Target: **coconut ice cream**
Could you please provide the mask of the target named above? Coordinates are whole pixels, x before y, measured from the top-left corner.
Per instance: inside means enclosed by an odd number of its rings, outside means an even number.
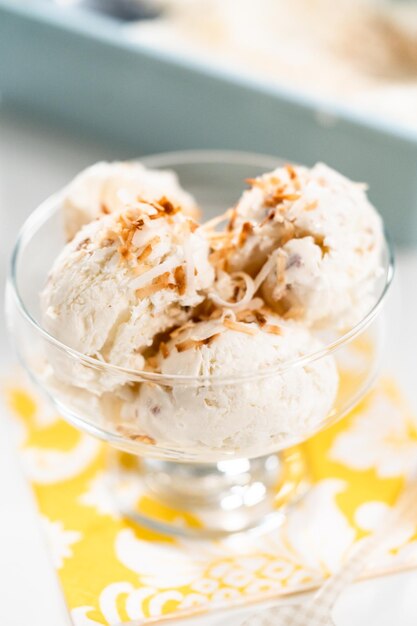
[[[367,198],[364,185],[354,183],[322,163],[310,168],[289,165],[249,181],[251,187],[244,193],[232,211],[226,232],[222,236],[214,235],[214,261],[220,270],[229,272],[244,271],[254,278],[255,287],[270,306],[282,316],[299,320],[310,326],[331,326],[345,328],[360,320],[373,304],[375,282],[381,267],[381,253],[383,241],[382,219]]]
[[[149,171],[137,164],[99,164],[86,171],[65,190],[63,206],[69,237],[74,235],[54,263],[40,300],[44,327],[61,345],[51,341],[47,351],[49,388],[74,409],[132,441],[156,445],[156,453],[163,448],[206,461],[235,454],[258,456],[296,442],[318,429],[331,412],[338,390],[338,373],[334,357],[323,352],[324,345],[315,334],[322,327],[336,334],[362,318],[375,302],[374,287],[382,265],[383,231],[380,217],[367,198],[365,187],[349,180],[321,163],[310,168],[288,165],[249,181],[250,186],[226,216],[226,228],[216,231],[220,218],[200,226],[192,217],[196,204],[169,174]],[[79,401],[69,402],[64,399],[79,393]]]
[[[62,203],[64,222],[67,239],[71,240],[82,226],[104,215],[118,211],[139,200],[150,201],[156,201],[164,197],[168,198],[176,206],[180,206],[184,213],[196,219],[200,215],[195,199],[180,186],[177,176],[173,171],[148,169],[140,162],[131,162],[100,162],[87,168],[78,174],[62,192]]]
[[[137,202],[135,206],[105,216],[84,226],[64,248],[52,267],[46,286],[41,296],[44,326],[51,335],[67,346],[99,361],[132,369],[142,369],[145,363],[143,353],[152,343],[157,334],[188,319],[188,310],[203,301],[205,291],[213,283],[213,270],[208,259],[209,247],[196,222],[168,201],[161,199],[159,203]],[[64,381],[99,392],[109,391],[107,379],[93,369],[80,364],[77,371],[56,365],[54,373]],[[121,374],[119,382],[124,382]]]
[[[156,370],[165,377],[180,376],[178,384],[169,379],[141,385],[136,400],[125,403],[122,412],[125,426],[130,425],[130,432],[145,436],[162,446],[180,449],[231,451],[243,450],[250,455],[276,448],[280,441],[295,439],[312,429],[326,418],[334,401],[338,385],[338,376],[334,359],[330,356],[290,368],[290,362],[319,350],[322,346],[306,329],[294,322],[286,322],[275,315],[260,311],[246,310],[235,315],[230,312],[218,319],[186,324],[183,329],[177,329],[168,343],[162,345],[156,358]]]

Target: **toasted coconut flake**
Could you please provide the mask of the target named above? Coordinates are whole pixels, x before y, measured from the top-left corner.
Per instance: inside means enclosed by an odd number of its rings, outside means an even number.
[[[158,201],[147,202],[152,209],[152,211],[148,211],[147,215],[148,215],[150,220],[156,220],[154,219],[164,218],[171,222],[172,216],[181,211],[181,207],[175,207],[165,196]]]
[[[113,236],[120,241],[120,245],[118,251],[122,259],[123,260],[128,260],[131,256],[132,241],[136,230],[140,230],[144,223],[144,219],[137,217],[137,211],[127,211],[118,215],[117,225],[114,233],[110,233],[111,238]]]
[[[254,309],[246,309],[238,312],[236,316],[238,321],[249,323],[257,323],[262,329],[267,323],[267,318],[261,311]]]
[[[145,246],[142,251],[137,257],[137,262],[142,262],[147,259],[152,252],[155,245],[157,245],[161,240],[160,236],[156,236],[150,240]]]
[[[305,211],[311,211],[316,209],[318,205],[318,201],[316,200],[305,205],[304,208]]]
[[[106,214],[104,215],[110,214],[110,210],[104,202],[102,202],[100,206],[101,213]]]
[[[122,229],[123,228],[127,227],[125,226],[130,226],[131,222],[130,220],[130,216],[129,212],[126,211],[125,213],[120,213],[117,220]]]
[[[87,237],[77,245],[76,250],[77,251],[84,249],[91,243],[91,239],[88,237]]]
[[[281,204],[283,195],[285,192],[285,188],[282,186],[276,189],[272,189],[264,198],[263,203],[266,207],[271,207],[276,208],[278,204]]]
[[[283,201],[287,201],[294,202],[300,199],[301,197],[301,195],[297,193],[286,193],[288,194],[284,194],[280,197],[282,200]]]
[[[140,263],[147,259],[152,252],[153,249],[151,245],[149,244],[147,244],[142,251],[137,257],[137,261]]]
[[[121,241],[122,246],[124,245],[128,250],[131,243],[134,234],[134,230],[125,228],[125,230],[124,228],[119,236],[119,240]]]
[[[118,252],[122,260],[127,260],[130,258],[131,254],[131,252],[129,248],[126,244],[124,244],[120,246],[119,245]]]
[[[166,214],[171,215],[175,214],[181,211],[181,208],[178,206],[174,206],[170,200],[165,196],[163,196],[158,202],[158,203],[164,211]]]
[[[266,324],[261,328],[266,332],[270,334],[279,335],[283,334],[282,333],[282,329],[279,326],[270,324]]]
[[[269,210],[267,214],[263,220],[259,223],[259,227],[261,227],[261,228],[270,221],[273,221],[275,217],[276,211],[275,206],[273,209]]]
[[[231,215],[229,221],[227,225],[227,229],[229,232],[233,231],[235,224],[235,223],[237,216],[237,211],[236,207],[232,209],[230,209]]]
[[[129,437],[132,439],[148,445],[155,445],[157,441],[153,438],[147,435],[141,434],[134,434]]]
[[[300,191],[301,189],[301,182],[299,178],[298,174],[294,167],[291,164],[287,164],[285,167],[294,187],[296,191]]]
[[[151,266],[149,270],[144,272],[141,272],[139,276],[132,282],[131,287],[137,289],[145,286],[151,283],[153,279],[155,279],[164,274],[169,273],[173,270],[176,264],[175,259],[169,258],[163,262],[158,265]]]
[[[183,296],[186,292],[187,281],[186,280],[186,274],[183,266],[179,265],[181,266],[177,266],[174,270],[174,278],[176,282],[178,289],[179,295]]]
[[[291,180],[295,181],[298,177],[297,173],[294,167],[290,164],[286,164],[285,167]]]
[[[191,218],[190,217],[187,221],[191,233],[193,233],[200,228],[200,226],[196,221]]]
[[[294,202],[300,199],[300,194],[294,193],[284,193],[280,190],[270,195],[268,200],[269,206],[276,206],[284,203],[285,202]]]
[[[145,434],[139,433],[132,428],[128,426],[118,425],[116,429],[118,433],[125,437],[126,437],[133,441],[136,441],[150,445],[155,445],[157,440]]]
[[[170,284],[170,272],[164,272],[164,273],[153,279],[152,284],[154,284],[158,285],[162,288],[167,288]]]
[[[245,243],[248,238],[253,232],[253,225],[249,222],[244,222],[239,236],[238,242],[238,246],[242,247]]]
[[[137,230],[142,230],[143,226],[144,226],[145,222],[143,218],[140,218],[133,222],[133,224]]]
[[[277,185],[281,182],[280,181],[278,177],[270,177],[269,179],[265,179],[262,176],[254,178],[249,178],[245,179],[245,182],[252,187],[257,187],[264,190],[268,185]]]
[[[223,321],[223,325],[228,329],[254,336],[257,334],[257,330],[249,326],[244,323],[238,322],[225,318]]]
[[[150,284],[136,290],[136,296],[140,299],[147,297],[163,289],[175,289],[176,285],[170,282],[170,272],[166,272],[153,279]]]
[[[206,345],[210,345],[221,333],[215,333],[209,337],[202,339],[198,340],[190,338],[179,343],[175,346],[179,353]]]

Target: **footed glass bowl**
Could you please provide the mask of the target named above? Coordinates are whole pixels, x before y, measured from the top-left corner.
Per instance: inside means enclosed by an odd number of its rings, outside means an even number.
[[[298,444],[342,417],[355,406],[372,384],[377,371],[381,340],[379,313],[393,275],[392,252],[386,242],[383,252],[383,271],[375,283],[375,303],[357,325],[343,333],[327,330],[319,335],[323,346],[320,350],[266,371],[252,371],[250,362],[242,374],[234,377],[165,375],[121,368],[84,355],[59,342],[42,328],[39,298],[54,260],[65,244],[59,194],[47,200],[33,212],[23,227],[14,249],[7,289],[8,321],[18,355],[35,382],[47,392],[64,418],[77,427],[109,443],[114,449],[128,453],[128,457],[115,451],[109,457],[109,487],[122,512],[142,524],[170,534],[209,536],[271,526],[281,521],[283,508],[303,493],[308,483],[308,470]],[[213,447],[202,440],[192,445],[168,434],[155,440],[141,429],[141,422],[153,419],[156,415],[142,415],[140,411],[158,411],[158,407],[143,404],[135,421],[126,421],[122,408],[134,392],[149,387],[152,393],[170,394],[177,398],[181,412],[190,411],[186,419],[201,420],[201,428],[208,426],[204,412],[191,413],[194,398],[207,402],[219,393],[230,397],[236,418],[236,402],[243,415],[250,415],[250,397],[259,390],[274,388],[275,383],[282,391],[271,404],[271,419],[277,424],[272,437],[248,439],[238,448],[231,439]],[[150,167],[175,170],[184,188],[194,195],[203,211],[203,219],[213,218],[237,201],[246,180],[280,165],[273,157],[236,152],[189,152],[161,154],[141,160]],[[334,358],[339,376],[338,392],[332,407],[316,420],[301,420],[291,429],[280,428],[287,420],[288,403],[284,402],[286,387],[301,370],[308,371]],[[139,495],[135,505],[125,497],[131,482]],[[190,522],[188,527],[174,515],[176,511],[187,512]],[[171,420],[178,419],[177,411],[173,410]],[[302,399],[307,405],[313,397]]]

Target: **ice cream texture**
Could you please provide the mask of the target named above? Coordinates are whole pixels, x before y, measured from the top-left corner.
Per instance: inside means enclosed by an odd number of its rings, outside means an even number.
[[[56,259],[41,297],[44,325],[47,331],[65,345],[86,355],[125,368],[142,369],[144,365],[143,351],[152,344],[155,335],[187,319],[187,309],[203,301],[203,292],[213,282],[213,269],[208,261],[209,246],[200,233],[196,222],[163,198],[157,203],[138,202],[135,206],[107,215],[84,226]],[[78,386],[96,387],[97,392],[106,391],[91,369],[81,368],[74,380]],[[71,378],[74,374],[57,367],[57,376]]]
[[[288,165],[249,181],[250,188],[244,192],[230,215],[227,230],[223,237],[214,236],[214,259],[218,267],[229,272],[244,271],[251,275],[265,300],[275,311],[285,317],[297,319],[310,326],[336,326],[343,328],[354,325],[366,314],[374,300],[375,281],[380,270],[383,233],[381,218],[367,198],[365,187],[349,180],[331,168],[320,163],[311,168]]]
[[[43,324],[49,334],[76,353],[75,357],[54,344],[48,350],[48,379],[55,389],[81,395],[78,405],[94,407],[89,411],[127,439],[177,450],[193,450],[207,459],[209,453],[257,455],[301,439],[318,428],[331,412],[338,389],[338,373],[334,355],[326,354],[316,332],[321,327],[342,330],[362,318],[373,306],[384,238],[381,219],[367,198],[364,186],[354,183],[322,163],[310,168],[290,164],[248,181],[249,187],[223,217],[199,225],[192,216],[196,203],[170,174],[149,171],[136,164],[99,164],[83,172],[65,191],[67,200],[62,205],[69,234],[74,234],[54,263],[41,296]],[[149,184],[147,200],[136,185],[142,174]],[[77,353],[92,359],[88,364]],[[227,227],[218,230],[222,218]]]
[[[275,447],[284,439],[296,437],[320,424],[330,412],[338,387],[338,375],[334,359],[330,356],[302,365],[289,367],[291,361],[314,352],[323,346],[301,325],[294,322],[285,322],[275,315],[243,310],[236,316],[187,325],[162,347],[157,357],[157,369],[163,376],[202,377],[199,384],[142,384],[136,400],[125,403],[121,415],[127,423],[134,424],[137,431],[143,433],[161,444],[179,448],[231,450],[243,449],[255,452]]]
[[[195,199],[181,187],[175,173],[168,170],[161,170],[149,169],[139,162],[130,162],[100,162],[93,165],[80,172],[63,191],[62,204],[65,228],[67,239],[71,240],[82,226],[102,216],[122,209],[128,204],[138,200],[155,201],[166,195],[175,206],[181,206],[183,212],[194,218],[200,216]]]

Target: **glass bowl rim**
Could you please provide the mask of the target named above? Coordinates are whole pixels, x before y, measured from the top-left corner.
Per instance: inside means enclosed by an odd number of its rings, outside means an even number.
[[[351,328],[329,343],[319,349],[302,356],[291,359],[274,367],[227,376],[218,375],[190,375],[172,374],[168,375],[149,371],[126,368],[106,362],[80,352],[60,341],[39,324],[26,307],[18,288],[17,277],[17,265],[20,253],[25,244],[32,239],[32,232],[36,232],[58,208],[64,188],[47,198],[36,207],[24,222],[18,233],[11,256],[7,281],[7,291],[12,293],[18,309],[25,319],[43,338],[63,352],[89,366],[117,375],[122,375],[132,382],[141,382],[148,381],[163,384],[182,384],[218,382],[222,385],[242,382],[260,378],[266,378],[286,371],[296,367],[301,367],[327,356],[352,340],[368,327],[380,310],[393,278],[395,265],[393,247],[389,237],[384,229],[384,250],[387,258],[384,284],[377,300],[363,317]],[[208,163],[233,163],[273,167],[288,161],[269,155],[229,150],[182,150],[184,151],[164,152],[131,160],[139,161],[149,167],[169,168],[179,164]]]

